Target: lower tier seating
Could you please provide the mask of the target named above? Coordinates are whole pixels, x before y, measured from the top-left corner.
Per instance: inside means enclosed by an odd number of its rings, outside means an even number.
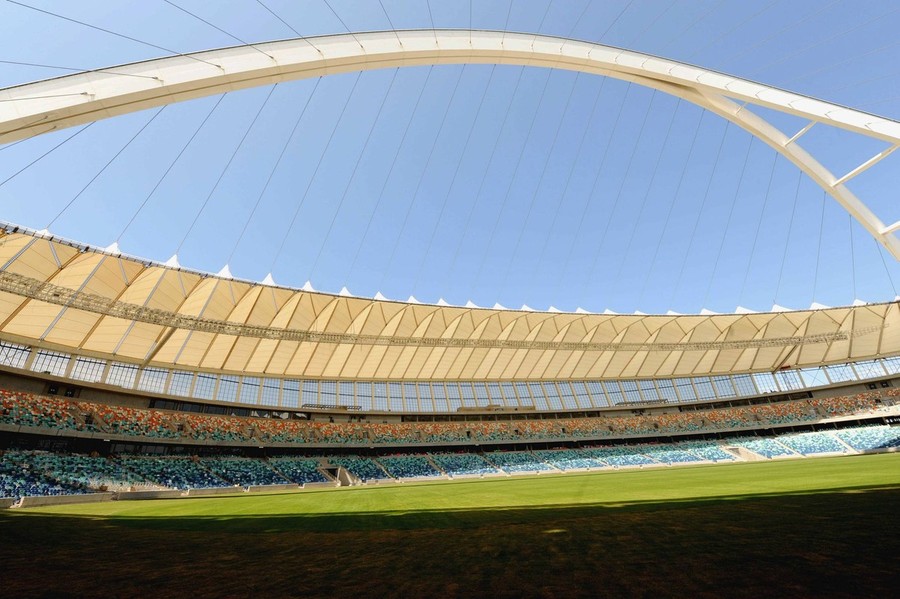
[[[286,484],[291,482],[272,469],[264,461],[240,458],[220,458],[216,459],[204,459],[201,464],[221,479],[243,487]]]
[[[900,447],[900,427],[894,427],[886,425],[880,426],[873,426],[848,429],[836,432],[835,435],[852,448],[859,451],[864,451],[896,447]]]
[[[419,456],[392,456],[388,457],[379,458],[379,461],[384,468],[392,477],[398,478],[436,477],[442,475],[429,461],[427,457]]]
[[[841,453],[846,451],[846,447],[828,433],[824,432],[807,433],[779,436],[778,441],[798,453],[802,455],[825,453]]]
[[[878,450],[900,447],[900,426],[879,425],[806,433],[793,433],[771,437],[744,437],[721,440],[549,449],[530,451],[495,451],[480,453],[399,454],[374,458],[357,456],[326,456],[310,457],[282,456],[264,459],[238,457],[124,456],[103,457],[36,451],[7,450],[0,455],[0,497],[47,496],[148,489],[201,489],[205,488],[324,482],[330,480],[319,470],[323,463],[341,466],[364,482],[391,479],[449,476],[485,476],[516,473],[655,466],[712,462],[731,462],[743,459],[735,448],[743,449],[765,458],[772,458]]]
[[[372,459],[359,457],[333,457],[328,460],[332,465],[344,467],[353,475],[364,481],[376,480],[389,478],[388,474],[378,465]]]
[[[199,460],[188,458],[136,457],[123,457],[118,460],[122,465],[138,475],[163,487],[186,490],[190,489],[224,487],[231,486],[228,482],[216,476],[202,465]]]
[[[486,454],[486,458],[497,467],[507,473],[522,472],[535,472],[551,470],[551,467],[546,463],[542,461],[530,452],[505,452],[499,451]]]
[[[288,457],[279,457],[269,459],[270,466],[272,466],[285,477],[291,481],[300,485],[304,485],[308,483],[319,483],[328,482],[328,478],[319,471],[319,461],[315,459],[304,459]]]
[[[490,464],[480,455],[472,453],[458,453],[452,454],[445,453],[441,454],[432,454],[431,456],[434,463],[450,476],[459,476],[493,474],[497,474],[498,470]]]

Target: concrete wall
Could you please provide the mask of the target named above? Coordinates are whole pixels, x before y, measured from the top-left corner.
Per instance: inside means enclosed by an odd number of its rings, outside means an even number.
[[[203,488],[204,489],[191,489],[187,492],[187,496],[192,497],[206,496],[225,495],[229,494],[244,493],[244,488],[237,486],[231,486],[229,487]]]
[[[302,488],[304,489],[327,488],[331,488],[336,487],[341,485],[336,481],[329,482],[317,482],[305,483]]]
[[[291,483],[289,484],[270,485],[266,485],[252,486],[248,487],[248,492],[254,493],[254,492],[277,491],[281,491],[298,490],[300,486],[295,483]]]
[[[91,503],[110,501],[114,498],[115,493],[90,493],[92,494],[76,495],[46,496],[31,496],[23,498],[20,507],[31,507],[57,505]]]

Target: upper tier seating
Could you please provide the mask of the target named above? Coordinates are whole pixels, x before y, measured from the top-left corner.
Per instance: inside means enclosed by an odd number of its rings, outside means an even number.
[[[661,412],[630,416],[609,416],[561,419],[546,418],[497,421],[376,423],[370,422],[328,422],[297,419],[249,418],[113,406],[20,392],[0,391],[0,424],[42,429],[50,428],[85,433],[185,442],[213,443],[226,445],[305,444],[340,445],[385,445],[452,444],[621,438],[764,428],[777,425],[806,423],[826,418],[871,416],[881,408],[880,397],[898,397],[900,389],[890,388],[848,396],[683,412]]]

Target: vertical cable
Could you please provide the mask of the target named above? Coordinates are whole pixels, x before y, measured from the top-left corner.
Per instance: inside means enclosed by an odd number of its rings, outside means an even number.
[[[492,64],[488,80],[481,94],[472,124],[468,133],[459,159],[456,164],[455,168],[446,192],[444,195],[438,217],[431,231],[427,245],[413,281],[413,293],[418,292],[418,283],[430,252],[437,232],[440,227],[449,197],[455,185],[464,159],[468,153],[468,149],[479,118],[484,105],[484,101],[494,76],[497,66]]]
[[[379,287],[383,286],[385,282],[385,277],[391,266],[396,255],[400,240],[406,228],[410,215],[418,197],[425,176],[432,161],[437,144],[444,130],[446,124],[446,120],[458,91],[463,72],[466,65],[463,65],[459,72],[449,99],[444,111],[437,133],[433,141],[422,171],[419,177],[410,202],[407,208],[399,231],[396,237],[385,269],[382,273],[381,279],[379,283]]]
[[[35,7],[15,0],[5,0],[9,3],[73,23],[98,31],[131,41],[178,56],[182,56],[191,60],[208,64],[222,70],[220,65],[215,64],[191,55],[183,53],[136,38],[94,25],[72,18],[68,17],[46,10]]]
[[[750,140],[746,151],[737,185],[735,192],[735,196],[732,201],[727,219],[716,255],[711,276],[706,289],[701,307],[705,307],[709,298],[709,294],[711,290],[722,254],[723,247],[727,238],[740,191],[743,183],[750,154],[756,137],[750,134]]]
[[[322,78],[318,77],[312,90],[308,96],[293,126],[289,135],[286,139],[274,164],[268,175],[265,183],[259,194],[249,217],[245,220],[240,234],[234,245],[226,263],[230,263],[242,240],[250,223],[267,191],[276,172],[281,163],[290,144],[297,132],[308,107],[317,90]]]
[[[511,256],[509,264],[504,274],[500,287],[501,291],[505,290],[510,272],[515,265],[516,257],[520,248],[522,239],[544,180],[550,160],[557,146],[564,121],[570,107],[572,97],[579,78],[577,73],[567,96],[560,120],[557,126],[554,137],[544,161],[540,175],[531,198],[521,227],[518,232]]]
[[[347,25],[344,21],[327,0],[322,0],[328,8],[332,13],[338,20],[345,29],[357,43],[365,53],[365,48],[355,34]]]
[[[518,74],[510,99],[503,113],[503,118],[496,137],[493,144],[484,170],[481,177],[477,190],[474,195],[475,199],[470,207],[463,230],[463,232],[468,231],[471,219],[483,195],[484,185],[491,167],[493,165],[499,143],[508,121],[513,103],[518,93],[525,67],[521,67]],[[464,242],[465,232],[459,238],[448,273],[454,273],[458,257]]]
[[[689,60],[695,57],[701,51],[714,45],[721,40],[732,34],[735,31],[754,19],[774,6],[780,0],[773,0],[759,10],[748,17],[742,20],[736,25],[728,30],[721,33],[715,38],[694,51],[688,57]]]
[[[151,117],[115,154],[82,188],[57,214],[45,227],[49,229],[73,204],[106,170],[131,144],[162,112],[166,106],[164,105],[155,112]]]
[[[803,175],[802,171],[798,169],[798,177],[791,214],[786,242],[781,261],[775,293],[773,299],[773,303],[777,304],[787,256],[790,244],[791,235],[795,218],[798,201],[800,187]]]
[[[93,125],[97,121],[93,121],[82,127],[77,130],[23,167],[8,177],[0,183],[0,187],[1,187],[44,158]],[[16,144],[11,144],[2,149],[4,149]]]
[[[602,155],[592,182],[590,192],[587,194],[583,213],[572,239],[566,258],[563,262],[563,267],[558,269],[559,274],[555,286],[559,286],[565,276],[572,258],[573,253],[579,239],[586,220],[584,217],[590,204],[597,193],[599,181],[607,160],[612,142],[619,127],[621,121],[621,117],[632,86],[632,82],[628,82],[613,123],[613,127],[604,147]]]
[[[895,299],[898,297],[897,289],[894,283],[894,281],[886,262],[884,256],[883,248],[873,236],[872,240],[881,259],[882,264],[891,286],[894,293]]]
[[[392,158],[390,166],[381,187],[372,212],[367,222],[365,230],[363,234],[360,238],[360,242],[356,250],[348,273],[346,279],[349,279],[353,273],[362,248],[369,234],[371,227],[385,194],[386,189],[396,166],[398,158],[409,133],[414,118],[418,111],[423,96],[433,71],[433,64],[428,69],[425,80],[420,90],[415,103],[405,127],[399,143]]]
[[[667,14],[672,7],[676,4],[677,0],[672,0],[663,11],[658,12],[652,21],[638,33],[628,45],[628,47],[637,48],[639,42],[646,34],[661,18]]]
[[[358,71],[351,89],[344,103],[337,119],[324,148],[318,159],[316,166],[298,203],[294,211],[286,231],[280,242],[278,249],[270,265],[269,272],[273,272],[276,264],[293,229],[298,215],[308,196],[311,187],[316,178],[325,156],[334,138],[336,132],[341,122],[360,79],[361,71]]]
[[[813,301],[816,302],[818,298],[817,293],[818,276],[819,272],[824,224],[826,198],[827,194],[823,190],[819,231],[816,258],[816,262],[814,272]]]
[[[647,122],[652,108],[653,103],[657,96],[657,90],[653,90],[646,110],[629,156],[628,161],[607,219],[593,258],[591,268],[588,272],[588,275],[582,281],[579,295],[583,296],[587,288],[588,284],[592,282],[599,262],[599,258],[608,233],[621,199],[623,189],[633,167],[635,157],[638,149],[642,141]]]
[[[744,293],[752,265],[753,259],[758,242],[762,224],[765,215],[765,211],[769,201],[772,184],[779,157],[782,155],[777,152],[774,152],[775,155],[769,177],[760,216],[755,231],[750,253],[748,264],[745,270],[741,288],[738,298],[744,304]]]
[[[538,257],[537,268],[543,263],[545,254],[560,214],[560,210],[568,196],[575,169],[580,158],[589,131],[592,127],[599,103],[607,78],[601,76],[601,82],[588,117],[582,130],[582,134],[575,155],[575,157],[567,174],[565,182],[554,212],[554,216]],[[588,202],[585,202],[583,212],[586,211]],[[582,213],[580,221],[584,219],[584,213]]]
[[[629,0],[626,4],[622,9],[610,23],[601,35],[599,36],[598,41],[602,42],[605,37],[632,5],[634,0]]]
[[[174,254],[178,254],[201,216],[210,200],[213,196],[247,137],[267,104],[276,86],[277,85],[273,85],[268,92],[263,102],[250,123],[244,133],[221,172],[214,185],[205,199],[178,245]]]
[[[615,281],[619,281],[625,264],[633,244],[638,226],[641,222],[647,202],[660,169],[659,167],[670,137],[677,113],[681,105],[681,99],[679,98],[669,120],[663,140],[653,168],[651,170],[651,176],[645,192],[643,195],[637,217],[630,233],[629,238],[624,250],[621,255],[621,260],[619,264],[619,268],[614,278]],[[698,123],[698,130],[701,124]],[[673,199],[677,198],[677,190],[676,195]]]
[[[853,297],[854,301],[858,299],[856,279],[855,256],[855,252],[853,230],[853,217],[848,212],[848,219],[849,239],[851,263],[851,276]]]
[[[705,207],[709,198],[713,180],[717,172],[724,145],[729,129],[732,124],[730,121],[726,121],[718,146],[712,169],[708,178],[705,191],[695,219],[688,237],[688,246],[680,265],[678,274],[676,278],[676,283],[672,288],[668,303],[672,310],[674,301],[681,286],[685,269],[687,262],[690,258],[700,221]],[[640,299],[642,304],[646,289],[652,273],[652,267],[647,272],[647,276],[643,284]],[[661,237],[658,243],[661,244]]]
[[[500,209],[494,222],[487,240],[487,250],[484,254],[480,263],[475,277],[472,285],[476,285],[481,276],[487,257],[490,253],[490,249],[493,244],[495,234],[510,196],[515,181],[518,177],[525,149],[531,139],[536,120],[544,101],[548,84],[553,72],[552,68],[544,80],[538,103],[532,116],[531,121],[524,140],[519,150],[515,165],[514,170],[501,203]],[[469,292],[472,296],[474,289]]]
[[[307,279],[310,280],[315,272],[319,260],[331,234],[335,223],[348,194],[351,185],[354,181],[360,165],[371,140],[373,133],[380,118],[385,105],[394,85],[399,68],[393,70],[389,85],[381,101],[375,117],[366,136],[365,141],[348,180],[347,184],[342,192],[341,197],[319,249],[311,267]]]
[[[222,94],[190,137],[172,161],[142,202],[116,238],[116,242],[121,241],[122,238],[139,215],[178,161],[196,137],[215,111],[224,98],[226,94]]]

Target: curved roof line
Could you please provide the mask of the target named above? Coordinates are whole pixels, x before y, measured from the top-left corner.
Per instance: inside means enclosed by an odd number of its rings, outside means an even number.
[[[403,303],[293,290],[198,273],[134,259],[26,231],[0,231],[0,338],[49,349],[188,370],[248,373],[263,376],[357,379],[444,380],[546,380],[606,378],[651,378],[765,371],[868,359],[900,352],[900,302],[812,310],[710,315],[625,315],[535,312]]]

